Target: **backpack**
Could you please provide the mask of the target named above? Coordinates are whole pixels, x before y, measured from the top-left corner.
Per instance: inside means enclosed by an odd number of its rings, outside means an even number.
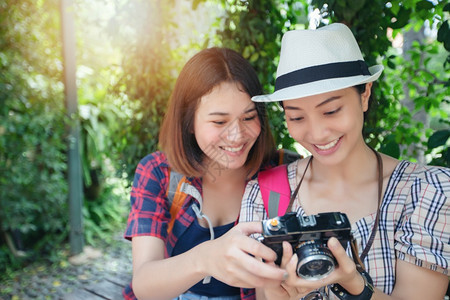
[[[289,205],[290,189],[287,177],[287,166],[286,165],[302,157],[298,153],[285,149],[280,149],[278,152],[278,166],[270,169],[259,172],[258,178],[266,210],[269,216],[283,215]],[[186,195],[190,195],[199,200],[200,208],[196,205],[192,207],[196,213],[199,211],[198,217],[202,217],[200,212],[202,207],[201,196],[197,189],[190,184],[190,180],[185,176],[169,168],[169,183],[166,192],[171,218],[168,227],[168,232],[171,232],[178,212],[182,206]]]
[[[289,207],[291,192],[288,179],[287,169],[287,165],[283,164],[268,170],[262,171],[258,174],[258,181],[265,209],[269,219],[278,216],[284,215]]]
[[[214,240],[214,231],[210,219],[202,211],[202,197],[197,188],[190,184],[190,180],[186,176],[174,171],[169,168],[169,183],[166,192],[171,218],[168,225],[168,232],[172,231],[177,215],[182,206],[187,195],[190,195],[198,201],[199,206],[195,203],[191,206],[198,219],[205,219],[208,223],[210,231],[211,240]],[[272,199],[267,203],[274,206],[276,202],[277,214],[278,212],[278,205],[286,211],[289,201],[290,192],[287,178],[286,163],[292,162],[300,157],[297,153],[287,150],[281,149],[279,152],[279,166],[259,173],[267,174],[266,178],[284,178],[287,183],[288,192],[287,201],[284,201],[284,196],[282,192],[278,198],[275,191],[271,191]],[[285,176],[271,176],[273,169],[280,170],[284,170]],[[276,190],[276,186],[269,185],[278,183],[278,181],[274,179],[270,183],[266,188]],[[210,282],[211,276],[204,277],[203,283],[206,284]],[[284,202],[288,203],[285,206]],[[267,210],[266,203],[265,206]]]

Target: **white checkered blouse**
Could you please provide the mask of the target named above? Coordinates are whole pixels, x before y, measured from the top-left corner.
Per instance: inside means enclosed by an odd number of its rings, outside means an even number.
[[[383,198],[381,207],[379,228],[372,246],[364,262],[366,269],[372,277],[375,286],[387,294],[391,294],[395,283],[395,274],[396,258],[449,275],[448,271],[450,259],[450,213],[448,200],[450,196],[450,169],[438,167],[423,166],[405,161],[401,161],[392,173]],[[248,182],[243,198],[239,222],[260,221],[268,218],[264,208],[260,190],[257,180]],[[376,213],[361,219],[352,225],[352,232],[358,244],[358,248],[360,252],[364,249],[372,229]],[[288,165],[288,178],[292,192],[296,186],[297,161]],[[306,215],[301,206],[295,200],[292,210],[301,215]]]

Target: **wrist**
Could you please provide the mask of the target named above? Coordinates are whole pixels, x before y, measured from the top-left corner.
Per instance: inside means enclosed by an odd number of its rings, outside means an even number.
[[[349,294],[354,295],[358,295],[362,293],[365,287],[365,281],[362,274],[360,272],[356,271],[354,276],[353,279],[344,283],[339,283],[341,287],[345,289]]]
[[[211,255],[207,255],[208,245],[207,247],[208,242],[204,242],[196,246],[190,250],[185,253],[189,253],[189,257],[185,258],[191,261],[193,265],[192,271],[193,269],[195,276],[201,277],[202,278],[208,275],[208,271],[212,269],[211,268],[210,264],[211,264],[210,260]]]
[[[374,291],[373,282],[370,276],[367,272],[363,271],[361,271],[359,276],[363,279],[364,285],[364,286],[362,290],[359,294],[353,294],[340,285],[339,284],[335,284],[331,286],[331,290],[339,299],[344,300],[367,300],[371,299]]]

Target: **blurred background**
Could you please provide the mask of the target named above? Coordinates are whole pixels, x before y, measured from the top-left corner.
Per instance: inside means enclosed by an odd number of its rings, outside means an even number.
[[[343,22],[352,29],[369,64],[383,64],[386,69],[372,92],[376,101],[366,122],[364,134],[368,143],[375,148],[396,158],[449,167],[450,106],[449,79],[450,52],[449,5],[447,1],[429,0],[257,0],[69,0],[75,26],[77,113],[68,113],[65,96],[61,0],[0,0],[0,281],[10,279],[22,268],[37,260],[49,264],[64,260],[75,251],[70,250],[70,221],[68,165],[68,152],[73,136],[69,134],[70,129],[77,128],[78,134],[82,196],[81,209],[83,245],[99,247],[112,243],[114,234],[123,232],[129,207],[129,191],[136,165],[143,156],[158,149],[157,137],[167,102],[180,69],[193,54],[206,47],[223,46],[237,50],[254,66],[267,93],[272,93],[282,34],[288,30],[311,28],[334,22]],[[282,113],[277,104],[269,104],[271,126],[279,146],[304,153],[288,134]]]

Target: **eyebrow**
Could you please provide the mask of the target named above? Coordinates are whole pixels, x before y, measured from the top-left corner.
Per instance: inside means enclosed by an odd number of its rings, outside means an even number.
[[[329,98],[328,98],[317,105],[316,104],[316,108],[324,105],[328,103],[341,98],[341,96],[334,96]],[[300,108],[295,106],[291,106],[285,105],[284,108],[286,110],[303,110]]]
[[[229,115],[229,113],[223,112],[212,112],[207,115],[215,115],[222,116]],[[243,112],[243,114],[246,114],[251,112],[256,111],[256,107],[255,107],[248,109]]]

